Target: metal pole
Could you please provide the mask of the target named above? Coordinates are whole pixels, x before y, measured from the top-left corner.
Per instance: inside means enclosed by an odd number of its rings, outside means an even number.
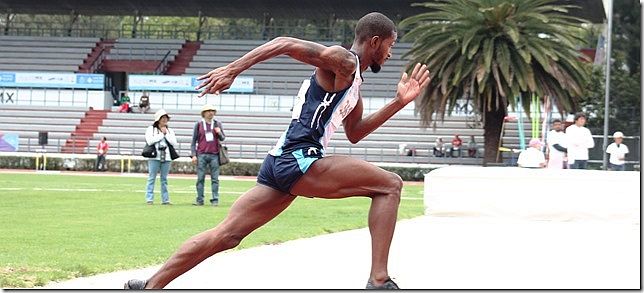
[[[603,160],[602,169],[607,171],[607,154],[605,151],[607,147],[608,143],[609,114],[609,106],[610,98],[609,94],[610,90],[610,80],[611,64],[610,60],[611,56],[611,44],[612,26],[613,4],[613,0],[607,1],[609,6],[607,18],[608,25],[607,34],[606,66],[605,93],[605,102],[604,119],[603,142],[602,152],[603,154]]]

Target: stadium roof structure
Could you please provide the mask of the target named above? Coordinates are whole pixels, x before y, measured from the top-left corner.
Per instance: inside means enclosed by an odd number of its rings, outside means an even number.
[[[71,0],[0,0],[0,13],[65,15],[72,13],[83,15],[129,15],[195,17],[199,15],[211,17],[242,18],[261,18],[267,15],[277,18],[312,19],[328,18],[333,16],[339,19],[358,19],[367,13],[374,11],[380,12],[392,18],[399,19],[427,11],[419,7],[411,7],[412,3],[423,2],[432,0],[297,0],[247,0],[241,1],[221,0]],[[567,4],[576,5],[582,8],[572,10],[571,15],[584,18],[594,23],[604,22],[605,14],[602,0],[558,0],[557,4]]]

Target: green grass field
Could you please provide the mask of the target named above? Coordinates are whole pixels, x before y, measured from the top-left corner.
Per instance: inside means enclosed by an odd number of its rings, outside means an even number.
[[[191,236],[214,226],[222,220],[235,200],[256,182],[241,180],[220,180],[220,207],[203,206],[197,207],[191,205],[195,198],[194,178],[170,178],[169,183],[171,206],[160,206],[159,181],[155,190],[155,205],[146,205],[144,197],[146,177],[61,175],[51,174],[18,174],[0,173],[0,282],[0,287],[31,287],[44,285],[51,281],[67,279],[120,270],[151,266],[164,262],[181,243]],[[370,198],[331,200],[298,198],[288,209],[275,219],[246,238],[237,249],[276,243],[328,233],[366,227]],[[405,184],[398,219],[410,218],[422,215],[423,209],[422,194],[424,186],[417,184]],[[209,195],[209,183],[205,192]]]

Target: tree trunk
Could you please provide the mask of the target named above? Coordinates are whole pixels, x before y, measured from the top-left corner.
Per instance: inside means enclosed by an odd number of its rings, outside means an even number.
[[[484,165],[488,163],[497,163],[497,152],[499,148],[500,139],[503,122],[506,115],[506,109],[496,109],[490,112],[485,112],[484,129],[484,140],[485,148]],[[500,163],[501,156],[499,156],[499,161]]]

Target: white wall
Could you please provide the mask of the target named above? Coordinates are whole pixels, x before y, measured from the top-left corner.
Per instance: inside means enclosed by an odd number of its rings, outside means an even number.
[[[43,89],[13,88],[0,88],[0,104],[7,105],[41,106],[64,107],[92,107],[97,110],[108,109],[112,103],[112,99],[110,94],[101,90],[83,90],[79,89],[75,90]]]
[[[295,96],[267,95],[234,94],[208,95],[202,98],[197,97],[197,93],[169,92],[149,92],[150,102],[152,108],[176,109],[197,110],[207,103],[214,104],[219,110],[228,111],[246,111],[277,112],[290,111],[294,104]],[[389,99],[368,98],[363,100],[364,112],[369,113],[378,110],[387,103]],[[143,91],[131,91],[127,93],[130,96],[132,103],[137,104]],[[409,103],[401,112],[405,114],[412,115],[414,110],[414,103]]]
[[[630,221],[639,224],[640,212],[640,172],[632,171],[619,172],[592,170],[570,170],[530,169],[514,167],[477,167],[453,166],[434,170],[425,175],[424,194],[425,213],[429,215],[444,216],[484,216],[522,218],[545,220],[571,220],[582,219]]]

